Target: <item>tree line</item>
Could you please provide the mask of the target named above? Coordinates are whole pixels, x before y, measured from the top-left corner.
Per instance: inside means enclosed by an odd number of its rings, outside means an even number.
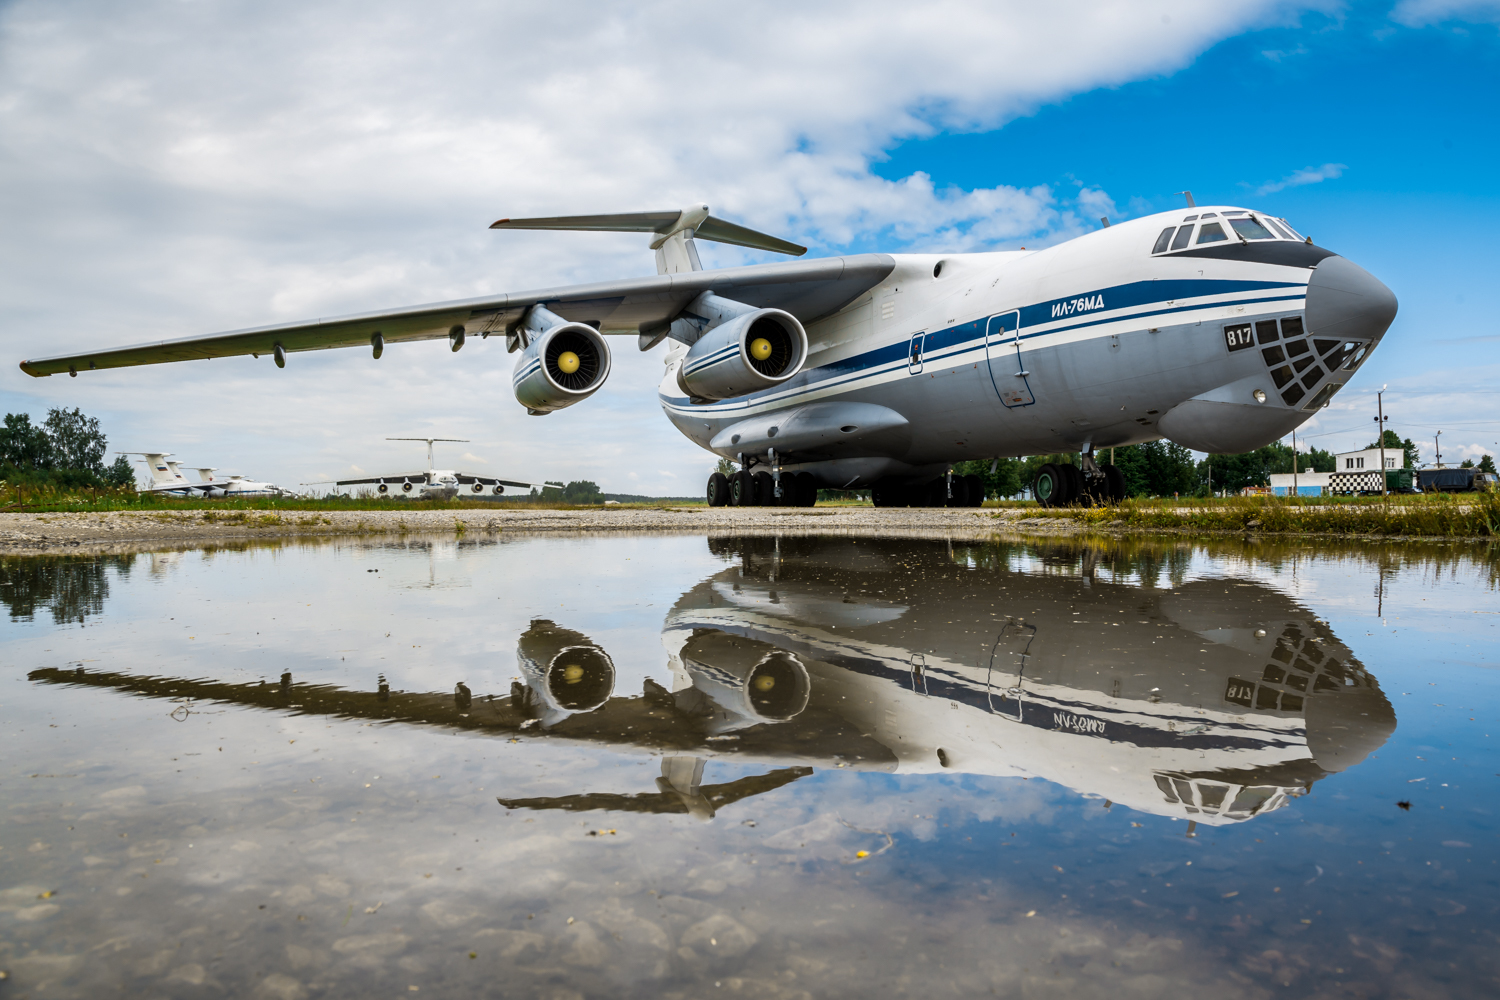
[[[134,470],[128,458],[122,455],[106,465],[107,441],[97,418],[87,416],[78,409],[51,408],[41,424],[34,424],[28,413],[6,413],[0,435],[0,478],[13,484],[44,485],[72,488],[134,486]]]

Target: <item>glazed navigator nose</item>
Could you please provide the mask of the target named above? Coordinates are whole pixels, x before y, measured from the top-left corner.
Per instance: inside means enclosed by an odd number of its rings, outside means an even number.
[[[1317,264],[1307,287],[1305,319],[1308,331],[1316,336],[1347,340],[1377,341],[1389,327],[1397,312],[1397,300],[1391,290],[1363,268],[1340,256],[1329,256]]]

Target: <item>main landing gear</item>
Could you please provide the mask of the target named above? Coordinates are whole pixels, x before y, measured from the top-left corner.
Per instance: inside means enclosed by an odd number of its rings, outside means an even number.
[[[810,472],[780,474],[781,497],[775,497],[775,479],[770,472],[741,470],[728,477],[716,471],[709,477],[706,492],[707,503],[712,507],[733,506],[747,507],[756,506],[810,507],[816,503],[818,484]]]
[[[882,480],[871,487],[872,504],[877,507],[980,507],[985,499],[982,478],[976,475],[953,475],[940,477],[927,483],[908,484]]]
[[[1033,495],[1040,505],[1048,507],[1108,505],[1124,499],[1126,494],[1124,476],[1115,465],[1097,465],[1091,451],[1081,455],[1082,469],[1070,463],[1059,464],[1049,463],[1039,469],[1033,485]]]

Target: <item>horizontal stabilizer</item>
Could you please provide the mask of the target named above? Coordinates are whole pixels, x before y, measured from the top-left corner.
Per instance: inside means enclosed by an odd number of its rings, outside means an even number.
[[[678,211],[647,212],[497,220],[490,228],[495,229],[623,232],[652,232],[662,239],[653,242],[653,249],[668,236],[683,230],[691,230],[690,235],[701,239],[798,256],[805,254],[808,248],[708,215],[708,206],[701,205]]]

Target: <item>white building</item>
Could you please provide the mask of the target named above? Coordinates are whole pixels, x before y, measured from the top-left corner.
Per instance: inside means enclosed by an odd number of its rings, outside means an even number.
[[[1369,470],[1374,471],[1380,468],[1381,449],[1373,448],[1354,452],[1336,454],[1336,472],[1355,472]],[[1386,470],[1402,468],[1404,456],[1401,448],[1388,448],[1384,450]]]
[[[1380,490],[1380,448],[1374,448],[1335,455],[1335,473],[1301,472],[1294,477],[1291,473],[1270,475],[1270,483],[1273,493],[1278,496],[1292,495],[1295,477],[1297,495],[1308,496],[1327,495],[1331,478],[1336,475],[1346,481],[1352,473],[1369,473],[1368,482],[1360,481],[1354,484],[1355,489]],[[1385,453],[1385,468],[1391,470],[1402,468],[1404,454],[1400,448],[1386,448]],[[1346,488],[1351,484],[1344,482],[1341,487]]]

